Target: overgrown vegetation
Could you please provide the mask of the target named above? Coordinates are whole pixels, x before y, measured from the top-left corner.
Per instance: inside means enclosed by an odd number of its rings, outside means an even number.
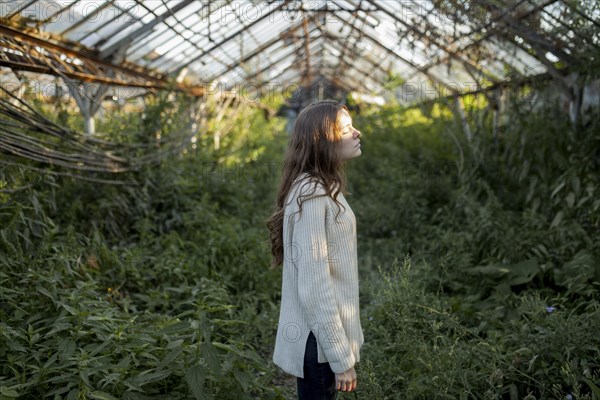
[[[467,103],[474,135],[469,143],[447,104],[422,109],[364,108],[354,122],[363,132],[363,156],[348,163],[349,201],[357,217],[361,287],[361,317],[366,336],[358,371],[358,399],[600,399],[599,283],[600,279],[600,167],[598,114],[573,127],[552,104],[524,114],[523,105],[515,102],[494,134],[486,104],[476,99]],[[40,174],[7,166],[0,169],[0,263],[0,399],[184,399],[294,399],[296,383],[271,364],[279,307],[281,270],[269,270],[270,254],[265,220],[270,212],[287,138],[283,119],[266,119],[262,108],[248,107],[222,123],[235,122],[216,150],[211,135],[199,134],[197,147],[152,169],[130,174],[139,186],[111,186]],[[178,108],[163,97],[141,121],[129,115],[103,123],[113,140],[128,136],[122,125],[161,126],[176,118]],[[340,393],[339,398],[354,398],[355,394]]]

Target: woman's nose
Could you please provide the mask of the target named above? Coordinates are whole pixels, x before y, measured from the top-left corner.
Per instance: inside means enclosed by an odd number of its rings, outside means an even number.
[[[355,138],[357,138],[361,136],[361,132],[357,130],[355,130],[354,135]]]

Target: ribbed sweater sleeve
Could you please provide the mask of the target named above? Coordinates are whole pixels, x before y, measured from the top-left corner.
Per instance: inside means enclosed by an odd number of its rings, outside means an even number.
[[[334,293],[334,287],[330,270],[329,263],[340,262],[334,248],[329,249],[326,230],[326,215],[328,207],[327,197],[313,197],[303,201],[299,219],[295,221],[293,228],[293,241],[299,252],[297,260],[299,301],[308,321],[309,325],[326,356],[332,370],[337,373],[343,373],[355,365],[355,359],[349,341],[343,327]],[[323,189],[316,191],[323,193]]]

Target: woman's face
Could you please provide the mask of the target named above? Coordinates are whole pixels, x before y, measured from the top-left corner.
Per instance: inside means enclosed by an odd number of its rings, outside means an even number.
[[[352,120],[347,111],[342,109],[340,112],[341,114],[338,123],[338,128],[341,133],[341,138],[339,142],[341,157],[343,161],[357,157],[361,155],[361,147],[359,138],[361,134],[352,124]]]

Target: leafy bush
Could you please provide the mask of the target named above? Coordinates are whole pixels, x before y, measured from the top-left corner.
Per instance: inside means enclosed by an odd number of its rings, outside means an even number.
[[[273,376],[263,349],[257,350],[260,338],[249,336],[248,324],[261,317],[240,306],[248,296],[246,290],[266,292],[268,271],[264,248],[256,246],[262,233],[255,225],[258,218],[240,222],[237,216],[257,206],[253,186],[248,184],[241,190],[222,190],[228,182],[205,176],[204,165],[215,163],[212,153],[207,153],[170,160],[155,168],[130,174],[140,184],[133,186],[105,186],[61,177],[41,176],[22,170],[18,182],[9,167],[3,170],[2,181],[27,188],[3,197],[0,207],[0,250],[2,295],[0,308],[0,398],[112,399],[177,398],[220,399],[282,398],[282,391],[269,384]],[[161,119],[176,118],[177,109],[158,105]],[[272,306],[274,294],[254,303],[262,307]],[[232,145],[240,141],[239,134],[231,139]],[[250,266],[257,274],[249,276]]]
[[[590,118],[572,127],[553,105],[526,112],[521,108],[508,109],[494,129],[493,117],[481,99],[466,100],[473,139],[468,141],[447,105],[438,104],[408,109],[398,107],[362,108],[362,114],[354,116],[356,126],[363,131],[363,156],[347,164],[350,203],[357,217],[362,319],[366,339],[358,366],[359,386],[357,394],[339,393],[339,397],[385,399],[555,398],[590,399],[598,395],[600,244],[598,118]],[[139,184],[112,186],[43,175],[10,166],[0,167],[0,321],[0,399],[216,398],[294,398],[296,381],[278,370],[271,361],[279,310],[281,270],[269,270],[270,250],[265,221],[272,209],[286,137],[283,120],[264,118],[270,105],[230,111],[220,124],[210,119],[194,146],[155,167],[127,174]],[[184,99],[158,98],[149,103],[145,115],[117,118],[99,123],[111,140],[129,142],[122,124],[131,124],[139,136],[149,128],[176,132]],[[229,130],[216,147],[213,135],[224,125]],[[214,117],[215,104],[206,105]]]
[[[401,263],[394,261],[388,272],[381,271],[384,281],[365,285],[365,289],[371,292],[372,300],[365,309],[364,328],[369,334],[363,351],[368,354],[369,366],[376,365],[377,380],[371,383],[366,375],[360,392],[380,391],[382,399],[411,399],[526,398],[565,398],[590,399],[600,376],[599,354],[600,342],[596,334],[600,328],[600,307],[596,304],[579,315],[565,308],[561,297],[544,299],[535,291],[518,295],[510,294],[506,297],[517,312],[507,323],[487,327],[485,322],[480,327],[469,328],[462,322],[447,299],[426,289],[422,278],[430,271],[426,269],[417,271],[408,257]],[[487,339],[481,336],[482,331],[488,331]]]

